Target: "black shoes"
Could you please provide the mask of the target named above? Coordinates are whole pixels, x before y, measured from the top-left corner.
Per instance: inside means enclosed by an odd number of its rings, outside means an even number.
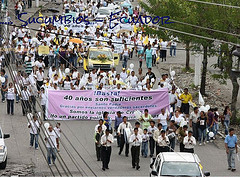
[[[105,168],[102,168],[103,171],[105,171]]]
[[[232,172],[236,171],[236,169],[231,169]]]
[[[140,168],[140,166],[138,166],[137,165],[136,170],[139,170]]]

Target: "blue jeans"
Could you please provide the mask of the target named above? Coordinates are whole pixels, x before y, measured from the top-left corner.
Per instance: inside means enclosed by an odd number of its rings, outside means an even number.
[[[52,161],[54,165],[56,158],[56,148],[48,147],[47,148],[47,156],[48,164],[51,164],[51,158],[52,156]]]
[[[173,50],[173,55],[176,56],[176,46],[170,46],[170,56],[172,56],[172,52]]]
[[[200,144],[201,142],[202,136],[203,138],[203,143],[205,141],[206,135],[206,129],[202,130],[203,129],[198,128],[198,135],[199,133],[198,140]]]
[[[18,94],[16,94],[16,101],[19,102],[20,100],[20,98]]]
[[[53,55],[49,55],[49,63],[51,67],[54,63],[54,56]]]
[[[123,56],[123,62],[122,67],[127,69],[127,63],[129,56]]]
[[[79,57],[75,56],[73,58],[73,66],[76,67],[77,67],[77,62],[78,58]]]
[[[8,100],[7,98],[7,113],[10,114],[10,112],[13,116],[14,112],[14,100]]]
[[[228,167],[232,167],[230,168],[235,169],[235,160],[236,152],[236,148],[229,148],[229,153],[227,155],[228,163]]]
[[[218,132],[219,126],[219,124],[218,123],[214,123],[214,126],[213,124],[215,134],[214,135],[216,136]]]
[[[58,67],[59,65],[59,57],[57,55],[54,59],[55,67]]]
[[[167,125],[162,125],[162,129],[166,131],[167,127]]]
[[[6,95],[6,91],[3,91],[1,88],[2,101],[5,101]]]
[[[146,57],[146,62],[147,68],[152,68],[152,57]]]
[[[142,156],[147,157],[148,153],[148,141],[146,142],[142,142],[142,148],[141,153],[142,151]]]
[[[38,134],[31,134],[30,132],[30,146],[34,146],[33,145],[35,139],[35,148],[38,148]]]
[[[229,120],[224,120],[225,131],[225,135],[228,135],[228,130],[230,122]]]

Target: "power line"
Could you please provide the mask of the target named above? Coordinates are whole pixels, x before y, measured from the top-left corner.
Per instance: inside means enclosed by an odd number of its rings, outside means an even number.
[[[234,6],[225,4],[215,3],[203,1],[195,0],[188,0],[186,1],[200,3],[210,5],[212,5],[224,7],[235,8],[240,9],[240,7],[238,6]]]

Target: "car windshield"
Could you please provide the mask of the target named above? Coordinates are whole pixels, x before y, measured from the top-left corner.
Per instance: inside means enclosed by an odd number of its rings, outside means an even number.
[[[105,9],[101,9],[97,12],[101,15],[110,15],[110,11]]]
[[[89,58],[92,59],[98,59],[96,58],[100,55],[107,55],[105,56],[109,59],[113,59],[113,57],[112,52],[108,50],[106,51],[102,51],[104,50],[100,51],[90,51],[89,54]]]
[[[197,163],[181,162],[164,162],[161,169],[161,176],[182,176],[187,177],[185,176],[194,177],[200,177],[201,175],[200,168],[199,170],[199,165]]]

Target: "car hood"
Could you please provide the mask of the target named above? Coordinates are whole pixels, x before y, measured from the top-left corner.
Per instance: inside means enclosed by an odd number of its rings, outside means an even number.
[[[5,145],[4,140],[5,139],[0,138],[0,146]]]

